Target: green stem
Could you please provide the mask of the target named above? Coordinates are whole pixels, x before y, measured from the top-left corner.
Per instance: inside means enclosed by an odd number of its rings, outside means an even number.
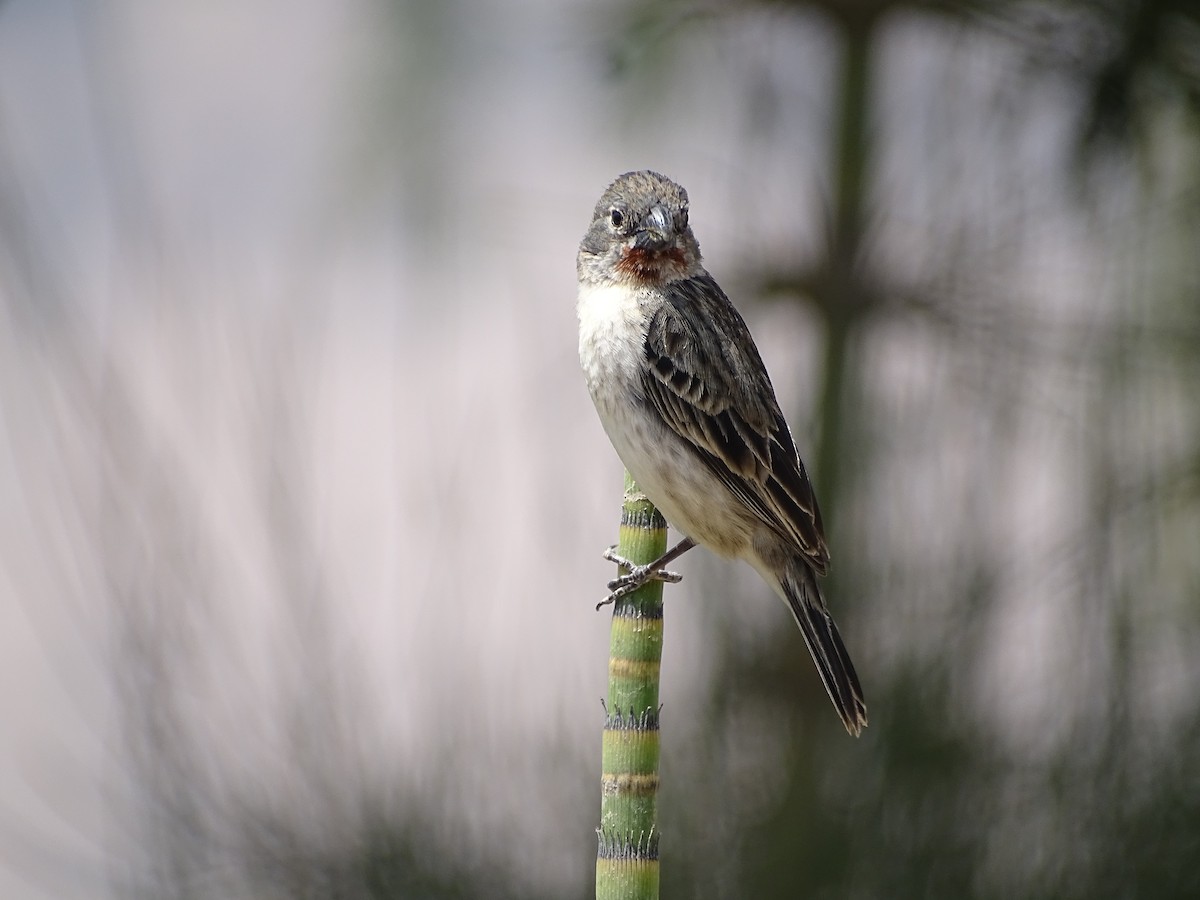
[[[663,632],[662,581],[652,581],[614,603],[610,644],[609,683],[602,751],[602,801],[596,874],[596,900],[653,900],[659,896],[658,830],[655,816],[659,778],[659,679]],[[666,550],[667,523],[626,472],[618,554],[636,565],[652,562]]]

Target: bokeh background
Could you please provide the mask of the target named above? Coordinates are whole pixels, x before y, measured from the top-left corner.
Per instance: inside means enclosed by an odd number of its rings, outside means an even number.
[[[1200,897],[1200,22],[1195,3],[1146,0],[905,3],[282,0],[182,2],[7,0],[0,8],[0,890],[4,898],[584,898],[592,891],[609,616],[592,610],[612,569],[599,554],[616,536],[622,477],[576,369],[574,252],[599,192],[621,171],[652,166],[686,185],[705,258],[754,330],[821,497],[835,563],[826,590],[867,690],[871,727],[855,742],[839,726],[786,611],[751,571],[693,552],[667,594],[661,818],[663,896],[713,898]]]

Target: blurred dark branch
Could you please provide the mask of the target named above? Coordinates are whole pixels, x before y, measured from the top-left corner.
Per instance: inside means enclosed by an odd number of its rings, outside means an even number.
[[[822,262],[818,263],[812,296],[826,327],[819,420],[821,434],[814,468],[828,528],[834,530],[842,491],[842,464],[855,462],[847,458],[848,437],[855,429],[848,419],[857,405],[848,399],[858,389],[847,384],[857,369],[850,360],[851,346],[856,332],[871,307],[865,302],[869,294],[861,277],[861,250],[872,161],[872,141],[868,130],[873,92],[871,74],[877,16],[871,15],[839,19],[842,57],[837,81],[836,126],[831,135],[833,175],[832,222]]]

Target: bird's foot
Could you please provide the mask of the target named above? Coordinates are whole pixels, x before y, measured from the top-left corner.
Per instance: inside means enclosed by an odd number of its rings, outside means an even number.
[[[607,586],[610,591],[609,596],[596,605],[597,610],[629,594],[653,580],[657,580],[669,583],[678,583],[683,579],[681,574],[661,568],[654,563],[647,565],[636,565],[616,553],[616,544],[604,550],[603,557],[630,571],[608,582]]]

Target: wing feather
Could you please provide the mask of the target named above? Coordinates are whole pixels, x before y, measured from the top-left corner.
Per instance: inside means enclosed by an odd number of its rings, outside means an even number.
[[[810,482],[778,404],[767,372],[742,318],[710,275],[671,283],[666,300],[651,318],[644,349],[645,361],[643,384],[645,395],[671,429],[684,439],[719,480],[767,526],[801,550],[817,573],[825,574],[829,560],[819,509]]]

